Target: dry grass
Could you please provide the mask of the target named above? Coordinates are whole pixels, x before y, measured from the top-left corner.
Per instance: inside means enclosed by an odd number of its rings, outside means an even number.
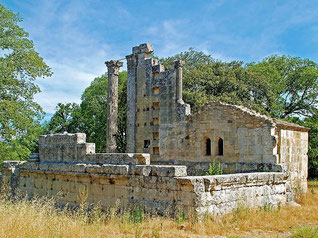
[[[228,237],[276,237],[285,232],[293,232],[287,234],[296,237],[313,237],[317,234],[318,220],[318,181],[310,182],[308,194],[302,196],[298,202],[303,206],[299,207],[285,207],[278,209],[273,209],[265,208],[252,210],[242,208],[221,218],[207,217],[198,222],[194,217],[185,220],[179,219],[180,220],[157,217],[150,218],[145,217],[142,221],[136,220],[132,214],[127,212],[120,215],[115,215],[115,208],[105,213],[96,208],[90,211],[89,216],[84,208],[77,211],[73,211],[56,209],[54,205],[54,200],[36,199],[31,200],[23,199],[16,201],[12,201],[4,196],[0,197],[0,237],[196,237],[203,236],[210,237],[214,235],[224,235]],[[309,234],[309,236],[299,235],[297,234]]]

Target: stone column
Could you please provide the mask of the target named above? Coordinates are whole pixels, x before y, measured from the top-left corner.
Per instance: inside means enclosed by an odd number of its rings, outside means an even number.
[[[137,87],[137,58],[135,54],[131,54],[131,55],[126,56],[127,62],[127,115],[126,148],[126,152],[129,153],[135,153],[136,151],[136,116],[137,110],[136,106],[137,100],[136,101]]]
[[[182,104],[184,103],[182,97],[182,77],[183,67],[185,63],[183,63],[185,62],[181,60],[179,61],[175,61],[175,66],[174,66],[176,73],[176,102]]]
[[[118,61],[114,60],[112,60],[105,62],[108,68],[108,88],[107,111],[107,118],[108,116],[107,125],[107,133],[106,137],[107,141],[107,153],[115,153],[117,148],[116,141],[116,136],[118,128],[117,126],[118,110],[118,81],[119,69],[123,66],[123,62]]]

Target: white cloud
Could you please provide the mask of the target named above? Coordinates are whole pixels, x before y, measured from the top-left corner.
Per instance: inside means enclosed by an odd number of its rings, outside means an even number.
[[[90,13],[96,9],[90,7],[88,2],[71,1],[66,3],[61,1],[53,0],[46,0],[21,6],[32,12],[29,18],[24,18],[24,28],[30,33],[30,37],[34,40],[37,50],[51,68],[54,74],[49,78],[36,80],[43,92],[35,96],[36,101],[43,107],[46,112],[53,113],[58,102],[74,102],[79,103],[81,95],[86,87],[88,87],[94,78],[101,75],[107,71],[104,61],[121,57],[116,48],[111,48],[107,42],[101,42],[99,38],[93,37],[92,27],[86,29],[81,18],[91,18]],[[122,14],[126,13],[121,9]]]

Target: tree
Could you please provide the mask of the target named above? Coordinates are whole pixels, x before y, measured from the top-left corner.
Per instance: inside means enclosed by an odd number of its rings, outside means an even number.
[[[166,68],[171,69],[173,66],[173,62],[177,60],[181,60],[185,61],[183,80],[183,98],[185,102],[189,103],[194,110],[202,106],[210,101],[220,101],[228,103],[248,106],[259,111],[264,111],[260,106],[254,103],[250,91],[254,88],[258,87],[254,85],[256,81],[252,81],[247,71],[243,66],[243,62],[238,61],[226,62],[215,60],[212,56],[200,51],[195,51],[192,47],[189,50],[181,53],[174,56],[160,59],[160,61]]]
[[[85,89],[81,97],[82,101],[79,106],[74,103],[63,104],[59,103],[56,108],[56,111],[49,123],[45,126],[48,133],[58,133],[66,131],[71,133],[82,132],[87,134],[87,141],[95,143],[96,148],[96,152],[106,152],[107,107],[107,101],[108,79],[106,75],[102,75],[102,76],[95,78],[92,82],[90,86]],[[126,131],[126,127],[127,87],[127,72],[125,71],[119,73],[119,86],[118,90],[119,94],[118,107],[118,122],[117,145],[117,152],[125,152],[126,144],[125,139]]]
[[[309,177],[314,178],[318,178],[318,111],[316,111],[316,113],[311,117],[306,118],[305,121],[304,125],[311,128],[309,132],[309,149],[308,153],[309,163]]]
[[[85,89],[81,97],[82,101],[80,105],[82,126],[81,130],[87,134],[87,141],[95,143],[97,152],[106,152],[106,140],[107,118],[107,100],[108,82],[108,78],[105,74],[100,77],[95,78],[89,87]],[[126,96],[127,88],[127,71],[119,72],[118,101],[118,122],[117,145],[117,152],[125,152],[126,144],[125,140],[126,128],[126,120],[127,94]]]
[[[52,74],[50,69],[36,51],[32,41],[28,39],[29,34],[17,24],[22,21],[20,16],[14,13],[0,4],[0,46],[1,47],[0,68],[1,77],[0,86],[0,160],[17,160],[26,159],[34,146],[37,138],[41,130],[39,121],[42,117],[43,111],[39,104],[34,101],[34,95],[41,91],[34,81],[39,77],[48,77]]]
[[[59,133],[70,132],[74,132],[78,131],[80,127],[79,118],[79,105],[75,103],[68,103],[64,104],[62,103],[58,103],[56,107],[56,111],[50,120],[48,124],[44,125],[45,129],[45,133]]]
[[[273,55],[258,63],[253,63],[247,64],[247,68],[253,80],[257,82],[262,82],[263,87],[255,88],[253,97],[256,103],[261,104],[272,117],[281,118],[293,117],[294,116],[308,117],[312,116],[318,105],[318,64],[307,59],[302,59],[297,57]]]

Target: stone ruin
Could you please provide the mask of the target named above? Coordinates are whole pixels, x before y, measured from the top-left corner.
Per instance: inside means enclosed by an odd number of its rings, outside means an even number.
[[[119,206],[127,209],[138,206],[150,214],[168,214],[172,216],[181,209],[186,213],[193,211],[199,214],[223,215],[239,207],[279,206],[294,202],[293,189],[299,189],[305,192],[307,188],[307,172],[308,128],[267,117],[247,108],[218,102],[211,103],[191,115],[191,107],[182,100],[182,61],[176,61],[174,69],[165,71],[156,59],[150,58],[154,48],[147,43],[133,48],[133,54],[126,56],[128,73],[127,90],[127,153],[116,153],[116,143],[115,136],[117,132],[118,74],[122,63],[114,60],[106,62],[108,69],[108,96],[107,153],[95,153],[95,144],[86,142],[86,135],[82,133],[45,135],[39,136],[39,155],[26,162],[6,161],[3,166],[2,187],[11,187],[14,193],[17,190],[29,196],[53,196],[59,194],[59,203],[74,206],[79,205],[79,191],[87,190],[87,203],[99,204],[103,207]],[[219,162],[225,174],[207,176],[197,175],[207,170],[212,161]]]

